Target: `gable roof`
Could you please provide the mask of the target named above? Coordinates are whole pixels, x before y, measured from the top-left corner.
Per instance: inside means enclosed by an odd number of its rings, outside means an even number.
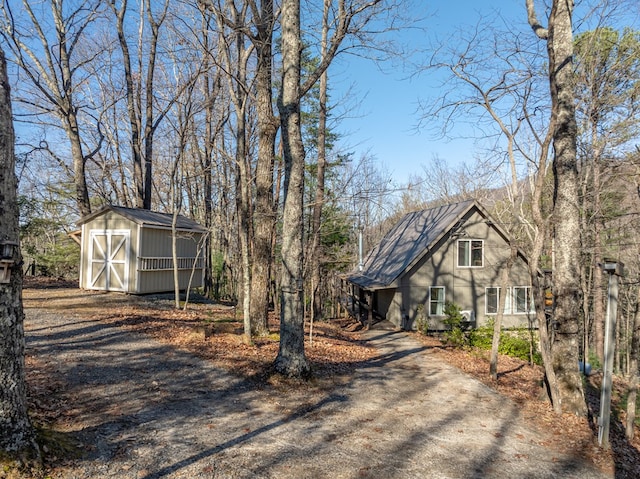
[[[81,218],[77,224],[80,225],[87,223],[107,212],[111,211],[130,220],[144,227],[157,228],[163,229],[172,227],[173,215],[168,213],[163,213],[137,208],[128,208],[110,205],[106,205],[93,213]],[[207,232],[205,228],[195,221],[182,215],[177,216],[176,228],[183,231]]]
[[[459,222],[471,209],[476,208],[484,217],[488,216],[484,210],[473,200],[461,202],[408,213],[386,234],[380,242],[368,255],[364,262],[362,270],[351,274],[346,278],[351,282],[365,289],[373,290],[388,287],[404,272],[418,260],[446,234],[456,228]]]

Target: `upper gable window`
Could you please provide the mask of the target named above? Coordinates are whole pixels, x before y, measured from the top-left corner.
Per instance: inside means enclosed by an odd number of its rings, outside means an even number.
[[[483,240],[458,240],[458,267],[483,267]]]

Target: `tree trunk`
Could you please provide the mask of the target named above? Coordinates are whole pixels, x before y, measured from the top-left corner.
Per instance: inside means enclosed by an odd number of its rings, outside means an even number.
[[[205,72],[203,81],[205,97],[209,100],[206,103],[205,124],[205,137],[204,141],[201,166],[203,173],[204,217],[205,228],[211,233],[213,223],[212,178],[213,132],[214,102],[211,93],[209,73],[205,67]],[[204,295],[209,298],[213,298],[212,245],[211,234],[208,234],[205,241],[204,250],[205,259],[203,285],[204,291]]]
[[[553,312],[556,329],[552,353],[553,365],[557,375],[562,410],[582,416],[587,413],[582,380],[579,370],[580,326],[580,314],[581,294],[579,279],[580,244],[579,205],[576,145],[577,129],[575,115],[572,75],[573,71],[572,1],[555,0],[550,14],[548,49],[550,62],[549,72],[553,114],[557,117],[554,134],[554,202],[553,206],[555,241],[554,287],[556,292]]]
[[[213,183],[212,179],[213,169],[214,135],[217,131],[214,127],[216,102],[220,88],[220,80],[218,76],[213,76],[211,70],[213,56],[210,51],[212,44],[209,36],[210,18],[204,9],[202,15],[202,43],[203,65],[202,87],[205,100],[205,136],[202,149],[200,166],[203,173],[204,217],[205,228],[211,233],[206,236],[204,248],[205,264],[203,284],[205,297],[218,299],[214,291],[212,252],[212,233],[214,215],[212,198],[213,190]]]
[[[75,199],[81,215],[84,216],[91,214],[91,208],[86,180],[86,175],[85,166],[86,160],[83,153],[82,144],[79,133],[79,128],[77,122],[77,116],[73,113],[69,113],[67,117],[62,120],[65,122],[65,128],[70,141],[74,172],[74,180],[76,195]]]
[[[180,310],[180,285],[179,280],[180,274],[178,260],[178,242],[177,221],[182,205],[182,182],[180,178],[180,167],[183,145],[183,141],[181,138],[181,144],[177,153],[171,174],[171,191],[170,195],[171,199],[172,215],[171,232],[172,260],[173,266],[174,296],[174,306],[176,310]]]
[[[513,245],[511,245],[510,254],[509,258],[502,269],[500,282],[499,299],[498,311],[495,320],[493,333],[492,344],[490,359],[490,375],[494,380],[498,380],[498,356],[502,326],[502,322],[506,301],[506,292],[508,287],[511,270],[517,256],[517,248]]]
[[[322,289],[321,258],[320,245],[321,223],[325,192],[326,147],[327,101],[327,74],[325,70],[320,78],[319,93],[319,109],[317,143],[317,154],[316,190],[312,216],[312,239],[310,249],[310,262],[312,291],[311,292],[311,310],[312,320],[322,317],[322,302],[321,293]],[[323,57],[327,54],[328,19],[329,9],[329,1],[325,0],[324,5],[323,23],[321,43],[321,53]]]
[[[123,0],[118,10],[114,2],[110,4],[117,19],[117,30],[120,46],[123,56],[123,66],[125,78],[127,107],[131,132],[131,140],[134,180],[134,190],[136,197],[136,207],[151,210],[153,138],[156,127],[154,116],[154,82],[156,57],[160,25],[164,20],[168,3],[165,0],[164,9],[159,21],[156,21],[151,12],[150,0],[145,0],[140,9],[140,22],[144,22],[144,16],[143,7],[147,8],[147,17],[151,30],[151,37],[146,40],[142,38],[142,29],[138,40],[139,44],[138,73],[134,72],[125,27],[128,0]],[[144,100],[142,96],[143,88],[141,83],[143,72],[142,59],[143,41],[149,56],[146,68],[146,76],[144,90]],[[142,113],[144,103],[144,133]]]
[[[529,22],[539,37],[547,39],[550,91],[552,101],[554,196],[553,206],[554,226],[554,289],[555,297],[553,315],[555,328],[553,346],[551,351],[552,367],[557,377],[561,411],[584,416],[587,412],[581,376],[579,370],[580,318],[581,291],[579,282],[580,240],[578,180],[576,146],[577,128],[575,114],[573,80],[573,48],[572,17],[573,1],[554,0],[549,17],[548,31],[543,30],[533,12],[533,0],[527,0]]]
[[[12,458],[36,464],[40,462],[40,456],[33,429],[28,416],[25,377],[25,343],[23,325],[24,316],[21,298],[22,280],[22,270],[20,266],[14,267],[10,266],[10,279],[8,283],[0,283],[0,452],[8,454]],[[0,242],[8,241],[18,243],[19,239],[17,188],[15,172],[14,135],[9,87],[4,52],[0,49]],[[10,259],[16,264],[20,264],[21,256],[17,247]]]
[[[246,76],[245,63],[240,61],[236,73],[239,82],[236,86],[236,112],[238,119],[235,129],[236,149],[236,189],[235,194],[239,225],[239,235],[241,255],[242,281],[242,306],[245,342],[249,344],[252,340],[250,313],[251,287],[251,254],[250,250],[251,236],[251,215],[250,168],[248,160],[246,124],[246,95],[244,91]],[[237,51],[240,56],[244,48],[241,34],[237,36]]]
[[[273,111],[272,94],[272,35],[274,22],[273,5],[272,1],[262,1],[260,15],[255,21],[257,29],[257,37],[254,41],[257,54],[256,79],[256,106],[258,129],[258,156],[255,171],[255,203],[253,239],[254,243],[251,282],[251,304],[250,308],[252,333],[259,336],[268,334],[269,291],[271,275],[272,255],[272,245],[277,217],[273,202],[275,151],[275,145],[278,123]]]
[[[124,27],[127,8],[127,0],[123,0],[120,9],[116,9],[116,3],[109,3],[116,16],[117,22],[117,31],[119,42],[123,57],[123,65],[126,88],[127,111],[129,119],[131,150],[133,166],[133,177],[136,208],[142,208],[144,203],[144,175],[142,163],[141,130],[141,123],[137,113],[138,108],[134,92],[140,88],[134,84],[134,78],[129,47]]]
[[[593,279],[592,283],[593,293],[593,315],[594,329],[595,351],[600,363],[603,364],[604,360],[605,300],[605,282],[603,269],[599,267],[598,263],[602,261],[601,217],[602,213],[600,203],[600,186],[601,182],[600,165],[599,158],[594,158],[593,164],[594,204],[593,245],[594,243]]]
[[[169,1],[165,0],[164,4],[163,11],[158,20],[155,19],[151,10],[152,0],[147,0],[146,4],[148,23],[151,28],[151,38],[145,42],[147,45],[149,53],[145,91],[145,128],[144,137],[145,141],[144,156],[143,208],[150,211],[152,205],[153,175],[153,153],[154,137],[158,121],[155,117],[154,112],[155,92],[154,83],[157,51],[160,28],[165,19]]]
[[[249,177],[244,138],[245,132],[243,127],[239,127],[237,131],[237,142],[238,148],[236,158],[237,163],[236,182],[236,202],[238,214],[239,228],[238,232],[240,241],[242,272],[242,304],[244,331],[245,342],[250,345],[252,335],[251,331],[250,312],[251,286],[251,279],[250,252],[249,248],[250,240],[250,214],[249,209],[250,195],[248,183]],[[247,120],[243,119],[239,122],[242,123]]]
[[[284,205],[282,235],[282,260],[280,334],[280,343],[278,355],[275,361],[276,371],[287,376],[303,377],[311,373],[304,351],[303,278],[303,188],[305,156],[301,133],[300,100],[301,55],[300,8],[300,0],[283,0],[281,8],[282,43],[282,86],[278,101],[278,107],[280,112],[285,166]]]

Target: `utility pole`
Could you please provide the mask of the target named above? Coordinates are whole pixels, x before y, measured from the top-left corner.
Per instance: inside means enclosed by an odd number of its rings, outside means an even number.
[[[623,275],[623,263],[605,259],[604,262],[599,264],[602,269],[609,274],[607,310],[605,329],[604,357],[603,376],[601,390],[600,413],[598,421],[599,428],[598,437],[599,445],[605,449],[610,449],[609,436],[613,369],[615,346],[615,334],[617,310],[618,288],[618,277]]]

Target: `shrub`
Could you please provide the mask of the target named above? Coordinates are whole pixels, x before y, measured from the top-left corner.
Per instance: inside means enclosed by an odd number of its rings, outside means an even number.
[[[416,311],[416,330],[420,333],[424,335],[428,335],[428,320],[425,313],[425,306],[422,304],[418,304]]]
[[[470,336],[470,344],[474,347],[482,349],[490,350],[492,346],[493,330],[493,320],[489,320],[486,325],[477,328],[471,331]]]
[[[469,345],[469,337],[463,329],[462,325],[464,318],[461,313],[461,308],[453,302],[445,301],[444,312],[445,318],[442,322],[450,328],[443,335],[443,336],[447,343],[457,347],[463,347]]]
[[[523,328],[511,330],[502,331],[498,351],[501,354],[507,355],[527,361],[529,361],[530,357],[531,340],[529,330]],[[493,320],[489,320],[486,325],[473,330],[470,335],[470,345],[481,349],[490,350],[492,346],[494,322]],[[534,364],[542,364],[541,356],[534,343],[533,348],[533,360]]]

